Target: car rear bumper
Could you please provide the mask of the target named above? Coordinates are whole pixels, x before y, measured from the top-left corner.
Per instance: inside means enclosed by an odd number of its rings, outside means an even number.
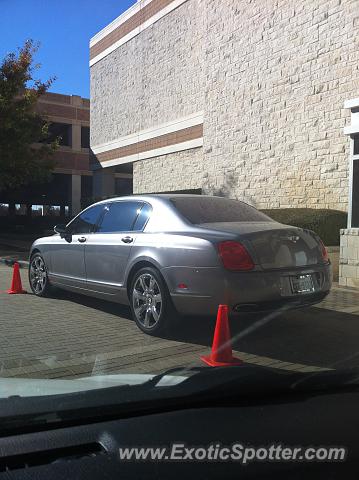
[[[242,272],[244,273],[229,272],[219,267],[208,268],[176,267],[165,268],[162,272],[166,280],[174,304],[177,311],[183,314],[204,315],[212,315],[216,313],[219,304],[227,304],[232,313],[268,311],[296,308],[316,304],[323,300],[330,290],[332,281],[331,264],[281,270]],[[315,292],[297,295],[292,293],[290,277],[298,275],[308,275],[312,275],[315,287]],[[184,284],[187,288],[178,288]]]
[[[317,292],[305,295],[300,295],[289,297],[285,297],[281,299],[277,300],[263,302],[253,303],[252,304],[246,303],[240,303],[233,305],[231,309],[233,313],[238,313],[236,314],[245,313],[265,312],[272,311],[283,311],[291,309],[301,308],[317,304],[324,300],[325,297],[329,294],[329,290],[324,292]]]

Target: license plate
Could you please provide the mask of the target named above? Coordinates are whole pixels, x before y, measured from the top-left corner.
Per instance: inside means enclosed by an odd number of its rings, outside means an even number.
[[[308,274],[309,275],[301,275],[290,277],[292,292],[295,294],[302,294],[309,293],[314,291],[314,286],[313,282],[312,275]]]

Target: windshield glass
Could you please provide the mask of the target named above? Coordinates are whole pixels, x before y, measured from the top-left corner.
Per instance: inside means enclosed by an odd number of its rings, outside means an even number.
[[[230,199],[215,197],[190,197],[186,198],[180,197],[170,199],[179,212],[192,224],[216,223],[221,222],[268,222],[272,221],[269,217],[246,203]]]

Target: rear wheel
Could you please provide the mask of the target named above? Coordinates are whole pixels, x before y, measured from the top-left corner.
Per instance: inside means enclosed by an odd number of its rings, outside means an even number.
[[[136,272],[131,284],[130,297],[130,303],[133,317],[138,327],[144,332],[151,335],[162,333],[169,329],[175,318],[176,314],[172,304],[168,289],[161,275],[155,268],[149,267],[145,267]]]
[[[43,258],[40,253],[36,253],[30,258],[29,271],[29,281],[31,289],[34,294],[38,296],[45,297],[49,292],[50,286],[48,278],[46,265]]]

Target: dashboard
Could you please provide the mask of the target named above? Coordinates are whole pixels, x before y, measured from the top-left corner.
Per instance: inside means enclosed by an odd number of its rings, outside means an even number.
[[[198,479],[227,478],[234,479],[269,478],[302,479],[304,475],[308,478],[358,478],[359,447],[358,436],[359,429],[358,414],[359,393],[346,392],[314,395],[284,395],[266,402],[242,402],[226,406],[214,405],[203,408],[189,408],[184,404],[180,409],[147,415],[134,416],[64,428],[58,428],[1,437],[0,431],[0,478],[23,479],[115,479],[131,478],[135,479],[184,478]],[[292,446],[343,446],[348,450],[345,462],[284,462],[254,461],[243,465],[237,461],[148,461],[129,461],[120,458],[119,449],[137,447],[171,447],[174,443],[190,446],[207,447],[212,443],[229,446],[236,443],[258,447],[273,444],[280,444]]]

